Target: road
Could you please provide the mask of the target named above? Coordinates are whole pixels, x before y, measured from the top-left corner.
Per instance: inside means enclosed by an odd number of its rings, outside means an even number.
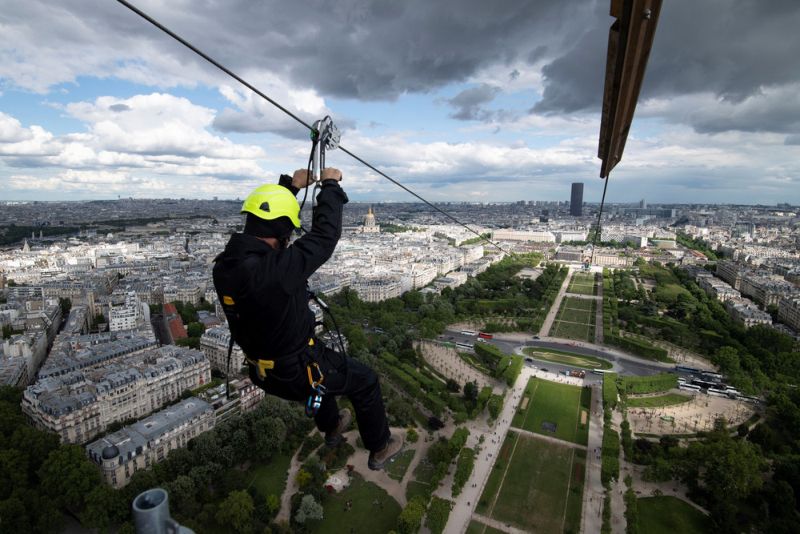
[[[615,349],[599,345],[559,338],[545,337],[537,339],[529,335],[523,335],[518,334],[495,334],[493,339],[488,341],[507,353],[517,353],[519,349],[527,347],[538,347],[597,357],[607,360],[612,363],[614,371],[622,374],[643,376],[661,372],[674,370],[674,364],[656,362],[629,355]],[[471,344],[477,342],[475,337],[463,335],[460,331],[448,330],[438,339],[441,341],[467,343]],[[548,362],[543,362],[539,365],[557,371],[574,369],[574,367]]]

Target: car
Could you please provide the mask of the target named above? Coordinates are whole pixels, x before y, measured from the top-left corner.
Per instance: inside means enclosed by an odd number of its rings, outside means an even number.
[[[533,363],[534,360],[532,358],[528,357],[526,357],[524,362]]]
[[[538,335],[534,335],[533,338],[534,340],[538,340],[541,338]]]
[[[477,338],[477,341],[481,343],[487,343],[487,340],[486,340],[482,338]]]
[[[544,372],[549,372],[549,369],[545,368],[540,369]]]

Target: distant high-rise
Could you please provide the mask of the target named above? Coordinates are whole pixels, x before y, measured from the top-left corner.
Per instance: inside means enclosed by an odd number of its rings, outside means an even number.
[[[575,216],[582,216],[583,191],[584,183],[572,183],[571,195],[570,208],[570,215]]]

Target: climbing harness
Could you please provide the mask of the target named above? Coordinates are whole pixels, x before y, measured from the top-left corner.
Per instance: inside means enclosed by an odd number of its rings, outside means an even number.
[[[313,359],[312,355],[315,345],[314,339],[310,338],[308,343],[306,369],[311,392],[307,400],[305,408],[305,414],[309,417],[314,417],[317,413],[321,405],[323,396],[326,394],[326,388],[323,384],[325,377],[318,363]]]

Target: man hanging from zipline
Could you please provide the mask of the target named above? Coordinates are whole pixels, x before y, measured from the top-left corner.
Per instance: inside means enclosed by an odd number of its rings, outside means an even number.
[[[339,410],[335,395],[345,395],[352,403],[364,447],[370,451],[368,467],[378,471],[403,448],[403,436],[392,436],[389,429],[377,374],[362,362],[328,348],[314,337],[315,317],[309,306],[308,277],[330,258],[341,235],[343,207],[349,200],[339,184],[343,175],[335,168],[324,168],[321,175],[321,187],[314,210],[311,230],[289,245],[292,232],[300,226],[300,207],[296,198],[298,191],[309,186],[309,172],[305,169],[297,170],[292,177],[282,175],[278,183],[259,186],[246,198],[241,210],[246,216],[244,231],[232,235],[223,252],[216,258],[213,273],[214,284],[227,318],[232,337],[245,353],[252,381],[271,395],[306,404],[306,413],[313,417],[328,446],[338,446],[353,418],[348,409]]]

